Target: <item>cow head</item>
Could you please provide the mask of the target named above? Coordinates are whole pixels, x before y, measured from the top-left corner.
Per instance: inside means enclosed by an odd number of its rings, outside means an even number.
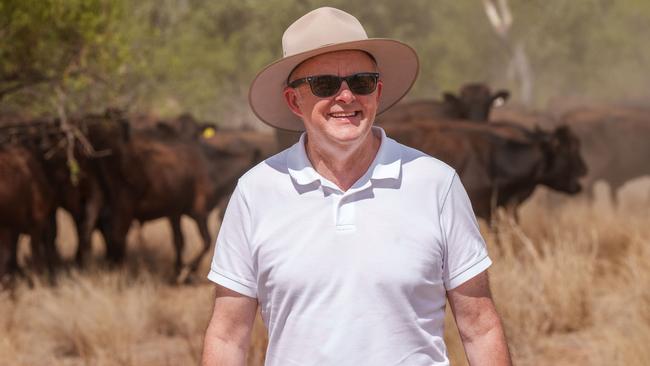
[[[458,112],[459,117],[465,119],[478,122],[484,122],[488,120],[490,112],[493,107],[498,107],[504,104],[509,97],[509,92],[505,90],[500,90],[493,94],[489,87],[482,83],[464,84],[461,89],[459,97],[449,92],[445,92],[443,95],[445,102]]]
[[[121,147],[130,140],[131,129],[129,121],[125,116],[123,112],[116,109],[108,109],[102,114],[90,114],[86,115],[76,122],[81,131],[86,134],[86,138],[93,147],[95,151],[110,151]]]
[[[189,113],[185,113],[170,121],[158,121],[156,124],[156,130],[163,136],[171,138],[177,138],[193,140],[208,139],[215,135],[215,131],[219,128],[216,124],[209,122],[202,122],[198,121]]]
[[[558,126],[552,133],[546,133],[543,142],[544,155],[546,164],[544,172],[543,183],[554,189],[571,194],[577,193],[582,189],[578,179],[587,174],[587,167],[580,153],[580,143],[578,138],[567,125]],[[540,135],[541,131],[536,128],[536,134]]]

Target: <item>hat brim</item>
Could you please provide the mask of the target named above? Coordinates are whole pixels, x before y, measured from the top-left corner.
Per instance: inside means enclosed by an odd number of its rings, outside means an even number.
[[[378,68],[383,85],[382,93],[378,105],[377,114],[382,113],[403,98],[411,88],[417,77],[419,70],[419,61],[415,50],[404,43],[395,40],[374,38],[320,47],[312,50],[283,58],[269,65],[259,72],[253,81],[249,90],[249,103],[255,115],[261,120],[272,127],[295,131],[301,131],[305,129],[302,120],[291,111],[284,100],[283,91],[289,73],[298,65],[309,58],[325,53],[343,50],[360,50],[368,52],[376,59]]]

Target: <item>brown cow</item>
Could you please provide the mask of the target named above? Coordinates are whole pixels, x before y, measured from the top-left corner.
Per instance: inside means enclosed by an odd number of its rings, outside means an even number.
[[[591,107],[578,109],[570,112],[563,116],[563,121],[576,131],[582,143],[582,152],[589,168],[589,173],[582,182],[588,195],[593,196],[593,185],[601,179],[610,185],[610,192],[612,203],[617,204],[617,192],[624,184],[630,180],[650,174],[650,110],[638,108],[620,107],[611,107]]]
[[[532,109],[519,105],[507,104],[509,105],[503,107],[494,109],[490,116],[490,123],[497,121],[510,121],[528,128],[532,129],[538,126],[545,129],[551,129],[561,124],[560,120],[548,112]]]
[[[86,258],[90,252],[92,233],[97,226],[100,213],[105,206],[108,193],[102,173],[100,169],[104,159],[110,157],[113,152],[128,142],[130,131],[128,122],[120,111],[108,109],[102,114],[91,114],[71,120],[87,138],[95,152],[87,151],[79,141],[75,142],[74,150],[74,156],[78,165],[77,171],[71,173],[65,152],[66,144],[61,148],[54,151],[52,156],[46,167],[50,179],[56,186],[58,205],[68,211],[73,218],[76,225],[78,241],[78,249],[76,255],[76,262],[79,267],[83,267]]]
[[[107,240],[107,258],[114,263],[119,263],[124,259],[126,234],[133,219],[143,222],[164,217],[168,218],[172,228],[176,253],[175,271],[179,280],[184,268],[182,258],[184,243],[180,225],[181,215],[187,215],[195,220],[203,240],[203,248],[200,254],[187,265],[189,273],[194,273],[210,246],[211,240],[207,225],[207,216],[223,197],[229,195],[237,180],[252,164],[260,159],[259,151],[255,150],[237,154],[215,148],[195,139],[187,139],[161,134],[157,129],[133,132],[128,143],[121,147],[114,156],[109,158],[103,163],[104,177],[109,190],[110,204],[109,217],[102,219],[102,230]]]
[[[438,121],[434,123],[424,120],[401,126],[386,126],[386,133],[400,142],[440,159],[456,169],[468,192],[476,215],[490,222],[493,209],[497,207],[505,207],[515,212],[516,207],[531,195],[537,185],[542,184],[559,191],[571,194],[577,193],[580,189],[578,178],[585,174],[585,166],[578,152],[579,144],[577,139],[567,127],[560,127],[551,133],[540,131],[532,131],[520,126],[505,124],[495,126],[458,121]]]
[[[54,272],[54,264],[52,260],[56,255],[56,251],[53,245],[52,219],[55,208],[50,187],[47,181],[43,167],[38,154],[24,147],[12,144],[0,147],[0,280],[12,279],[15,274],[22,273],[17,261],[17,247],[19,234],[24,233],[30,235],[33,258],[37,261],[37,269],[41,269],[44,261],[52,280]]]
[[[93,141],[100,138],[113,144],[127,139],[128,127],[118,111],[108,110],[103,114],[86,116],[79,118],[72,118],[69,122],[77,131],[70,147],[59,120],[39,120],[23,123],[20,131],[21,143],[31,145],[41,158],[44,173],[52,194],[52,199],[55,205],[64,209],[70,213],[76,225],[78,244],[76,259],[78,266],[82,267],[90,248],[92,233],[97,224],[97,220],[105,199],[105,193],[103,189],[100,174],[97,168],[98,159],[110,154],[110,149],[105,148],[101,151],[89,151],[93,147],[82,144],[80,140],[90,136]],[[58,263],[58,255],[52,259]],[[53,237],[49,245],[54,246]],[[56,222],[53,212],[52,222]],[[56,224],[53,228],[56,237]],[[92,145],[92,141],[85,143]],[[71,156],[75,161],[70,161]]]

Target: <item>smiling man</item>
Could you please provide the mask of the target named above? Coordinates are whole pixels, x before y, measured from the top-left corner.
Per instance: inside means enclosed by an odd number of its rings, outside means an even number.
[[[502,327],[491,298],[486,270],[491,264],[468,198],[455,172],[449,166],[414,149],[398,144],[373,124],[376,115],[399,101],[408,91],[417,77],[418,59],[412,48],[392,39],[369,39],[357,18],[334,8],[318,8],[294,22],[283,35],[284,57],[261,71],[252,83],[249,98],[252,109],[261,120],[277,128],[305,131],[297,144],[253,168],[240,179],[224,216],[208,278],[217,284],[213,315],[205,335],[203,365],[244,365],[257,306],[270,334],[265,365],[449,365],[443,338],[445,305],[449,298],[470,364],[509,365],[510,361]]]
[[[301,64],[290,74],[288,86],[284,91],[284,96],[291,111],[301,118],[307,131],[306,152],[313,167],[317,172],[345,191],[367,170],[377,153],[382,139],[371,131],[382,87],[374,60],[366,52],[355,50],[345,50],[327,53],[311,58]],[[312,88],[325,88],[329,83],[336,87],[330,87],[332,95],[321,97],[314,94]],[[358,84],[367,89],[363,94],[352,92],[349,83]],[[339,75],[351,75],[348,81],[337,79]]]

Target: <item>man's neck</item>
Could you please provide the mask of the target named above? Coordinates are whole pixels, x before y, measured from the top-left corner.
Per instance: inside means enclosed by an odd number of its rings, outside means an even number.
[[[381,137],[371,131],[366,139],[359,146],[338,146],[335,148],[328,149],[313,143],[310,144],[308,139],[305,147],[307,155],[313,167],[320,175],[329,180],[337,186],[343,191],[347,191],[356,181],[364,175],[372,163],[378,151],[381,144]]]

